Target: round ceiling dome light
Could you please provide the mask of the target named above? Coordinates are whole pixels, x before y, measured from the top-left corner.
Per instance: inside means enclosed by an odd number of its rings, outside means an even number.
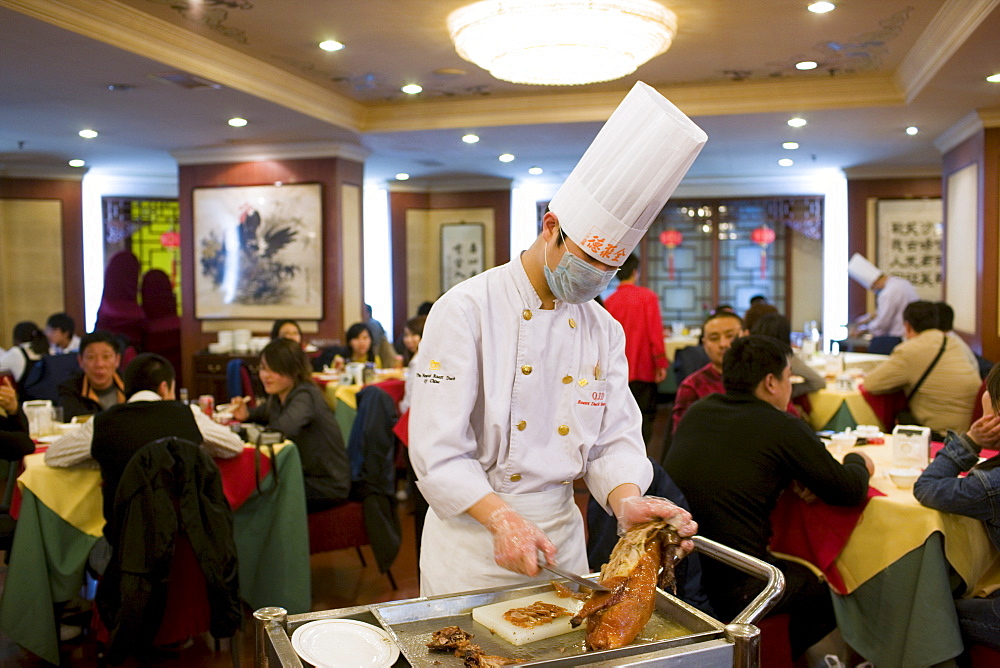
[[[77,168],[85,166],[85,161],[81,159],[72,159],[68,161],[68,165],[72,167],[77,167]]]
[[[235,117],[228,120],[228,123],[231,127],[238,128],[246,126],[248,122],[245,118]]]
[[[799,117],[793,117],[786,122],[791,127],[797,128],[805,126],[807,123],[806,119]]]
[[[794,150],[799,148],[799,144],[797,142],[789,141],[782,143],[782,148],[788,150]]]
[[[916,126],[908,126],[905,130],[906,134],[912,136],[916,136],[919,132],[919,128]]]
[[[471,133],[468,133],[462,136],[462,142],[469,144],[474,144],[480,141],[479,136]]]
[[[811,12],[820,14],[829,12],[834,10],[836,7],[833,2],[823,1],[819,1],[817,2],[813,2],[807,5],[807,9]]]
[[[515,158],[514,154],[509,153],[505,153],[498,156],[498,160],[502,162],[507,163],[512,162]]]
[[[787,158],[783,158],[778,160],[778,165],[784,167],[789,167],[794,164],[794,160]]]
[[[338,41],[334,40],[327,40],[320,42],[318,46],[323,50],[329,52],[333,52],[338,51],[344,49],[344,45]]]
[[[818,63],[814,61],[802,61],[795,64],[796,69],[804,71],[809,70],[815,69],[818,67]]]
[[[408,180],[411,176],[407,173],[403,172],[395,174],[395,178],[396,180],[403,181]]]
[[[632,73],[640,66],[669,48],[678,28],[676,14],[654,0],[482,0],[453,11],[447,18],[448,29],[458,55],[486,70],[497,79],[517,83],[537,85],[577,85],[618,79]]]
[[[1000,83],[1000,73],[996,73],[988,76],[986,78],[987,81],[993,83]]]
[[[543,173],[543,168],[535,166],[534,166],[532,167],[531,167],[527,170],[529,174],[534,175],[539,175]]]
[[[78,135],[83,138],[90,139],[98,137],[98,132],[92,129],[84,129],[79,131]]]
[[[421,85],[410,83],[412,84],[407,84],[401,87],[401,91],[409,95],[415,95],[420,93],[424,90]]]

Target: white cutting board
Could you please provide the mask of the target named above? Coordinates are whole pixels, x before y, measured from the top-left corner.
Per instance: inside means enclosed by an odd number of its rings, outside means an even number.
[[[483,625],[513,645],[521,645],[577,630],[583,630],[586,625],[582,623],[578,629],[573,629],[570,624],[571,617],[582,607],[583,602],[573,597],[560,598],[554,591],[542,593],[483,606],[472,610],[472,616],[475,621]],[[538,601],[559,606],[569,611],[571,615],[557,618],[547,623],[531,628],[515,626],[503,618],[504,613],[514,608],[526,607]]]

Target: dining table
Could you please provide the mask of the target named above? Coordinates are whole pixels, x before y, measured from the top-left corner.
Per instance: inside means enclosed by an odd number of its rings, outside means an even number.
[[[876,464],[867,502],[855,508],[836,508],[817,501],[808,504],[794,494],[784,493],[771,519],[774,530],[771,551],[803,559],[824,573],[831,587],[838,626],[846,643],[879,668],[932,666],[961,655],[963,648],[953,597],[983,596],[1000,588],[1000,553],[989,539],[982,521],[921,506],[909,488],[898,488],[887,474],[893,467],[892,436],[885,435],[881,444],[858,447]],[[834,456],[840,458],[846,453],[835,451]]]
[[[357,415],[357,394],[367,386],[365,384],[345,383],[339,382],[340,375],[331,373],[319,372],[312,375],[313,379],[322,390],[327,403],[333,411],[345,443],[347,443]],[[368,384],[377,384],[390,394],[397,404],[402,398],[405,385],[405,371],[396,369],[377,370],[374,381]]]
[[[46,466],[43,451],[25,457],[12,512],[18,518],[0,605],[0,630],[21,647],[56,665],[60,662],[56,604],[68,601],[80,592],[85,582],[85,568],[90,549],[101,535],[104,524],[100,469],[83,467],[61,468]],[[220,470],[224,492],[233,509],[234,537],[237,550],[241,598],[253,609],[274,605],[305,613],[311,608],[311,583],[305,494],[299,451],[293,443],[276,445],[272,463],[269,450],[246,446],[238,457],[215,460]]]
[[[864,375],[887,359],[887,355],[848,352],[830,360],[836,372],[828,372],[828,362],[826,357],[817,355],[808,359],[807,363],[827,379],[826,387],[806,395],[804,402],[810,425],[817,431],[829,430],[840,431],[860,425],[874,425],[883,430],[891,429],[894,424],[893,420],[897,412],[905,407],[905,396],[900,392],[874,395],[865,391],[863,385]]]

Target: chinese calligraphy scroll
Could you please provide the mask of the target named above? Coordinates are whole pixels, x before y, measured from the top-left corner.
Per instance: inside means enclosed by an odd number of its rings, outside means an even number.
[[[943,216],[941,198],[921,199],[880,199],[877,204],[877,265],[883,272],[905,278],[912,283],[921,299],[939,302],[942,298],[942,260]]]

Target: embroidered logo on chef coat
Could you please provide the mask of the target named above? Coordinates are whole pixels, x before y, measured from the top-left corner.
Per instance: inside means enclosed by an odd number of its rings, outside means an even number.
[[[605,391],[593,391],[590,395],[590,400],[582,399],[583,398],[577,400],[577,405],[602,407],[606,405]]]
[[[444,381],[455,381],[455,376],[432,373],[427,373],[417,372],[415,377],[424,383],[438,384]],[[441,370],[441,364],[435,360],[430,360],[429,365],[429,369],[432,371]]]

